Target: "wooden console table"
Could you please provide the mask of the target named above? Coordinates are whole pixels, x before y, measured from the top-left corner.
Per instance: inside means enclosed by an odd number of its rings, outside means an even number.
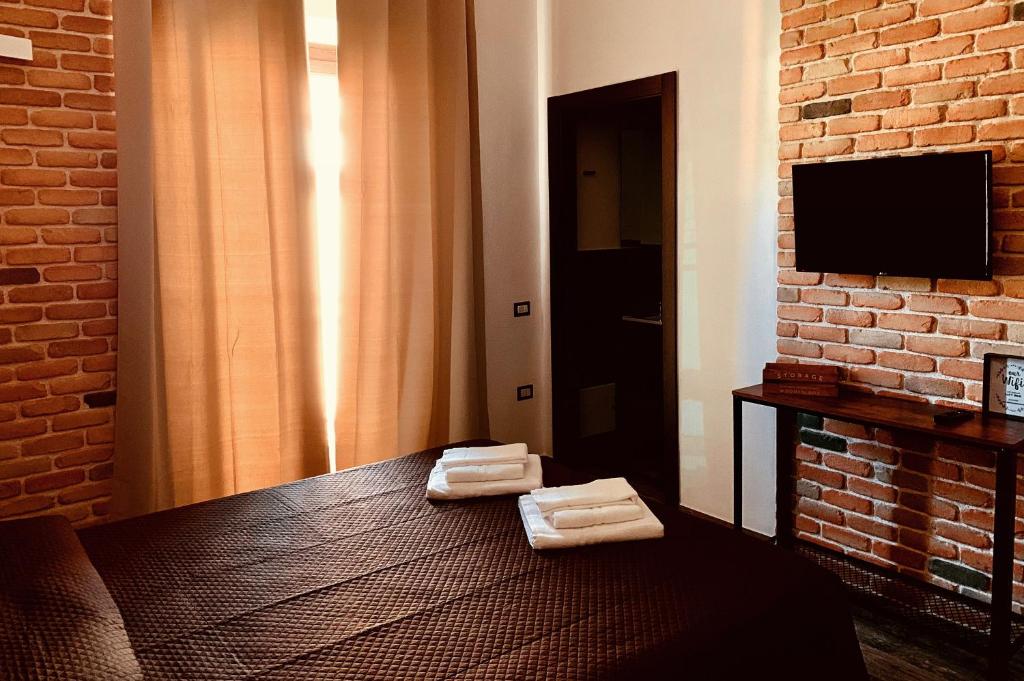
[[[1012,614],[1012,597],[1017,455],[1024,450],[1024,422],[997,417],[984,418],[979,414],[969,421],[950,426],[934,424],[933,415],[947,409],[938,406],[854,392],[842,392],[836,398],[765,394],[762,384],[733,390],[734,494],[734,526],[742,531],[742,407],[745,402],[776,408],[776,444],[777,474],[776,499],[776,540],[780,545],[793,546],[792,525],[793,479],[792,463],[796,439],[796,414],[804,413],[856,424],[919,433],[935,439],[996,450],[996,464],[991,601],[989,608],[956,594],[920,583],[916,589],[932,588],[927,598],[911,598],[918,602],[902,604],[907,608],[920,608],[922,600],[945,598],[944,604],[936,608],[931,600],[931,608],[941,612],[941,619],[968,629],[985,639],[994,671],[999,675],[1012,654],[1024,641],[1024,620]],[[828,554],[820,561],[840,573],[867,575],[861,582],[883,579],[897,580],[903,577],[883,577],[877,567],[860,564],[852,558],[810,547],[809,543],[800,542],[805,553],[820,555]]]

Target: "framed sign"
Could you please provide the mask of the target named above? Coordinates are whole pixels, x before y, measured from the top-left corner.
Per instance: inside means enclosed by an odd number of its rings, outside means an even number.
[[[1024,421],[1024,357],[992,353],[987,353],[984,357],[983,398],[983,415],[997,415]]]

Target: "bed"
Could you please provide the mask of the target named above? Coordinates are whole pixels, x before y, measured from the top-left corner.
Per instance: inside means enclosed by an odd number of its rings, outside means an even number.
[[[830,679],[867,679],[842,585],[830,574],[795,555],[688,514],[652,505],[667,527],[664,540],[604,545],[553,552],[534,552],[526,542],[514,497],[431,504],[424,497],[424,483],[439,449],[267,489],[73,532],[62,519],[31,519],[0,524],[0,658],[10,678],[151,679],[646,679],[818,678],[826,668]],[[551,461],[544,461],[547,485],[583,481]],[[74,675],[55,674],[79,665]]]

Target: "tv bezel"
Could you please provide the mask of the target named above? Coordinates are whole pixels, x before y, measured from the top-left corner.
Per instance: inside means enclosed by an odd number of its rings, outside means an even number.
[[[800,272],[846,274],[900,277],[914,277],[934,279],[941,278],[976,281],[990,281],[993,276],[994,229],[992,191],[992,151],[988,149],[968,151],[931,152],[916,154],[900,154],[851,159],[842,159],[793,164],[793,176],[794,260],[795,269]],[[867,161],[948,156],[961,154],[978,154],[987,160],[985,177],[986,195],[985,228],[986,236],[984,273],[977,276],[950,276],[940,273],[913,270],[913,263],[908,263],[908,268],[895,272],[884,272],[874,271],[868,268],[860,269],[855,268],[837,272],[801,266],[799,244],[799,222],[795,180],[798,167],[807,167],[840,164],[862,163]]]

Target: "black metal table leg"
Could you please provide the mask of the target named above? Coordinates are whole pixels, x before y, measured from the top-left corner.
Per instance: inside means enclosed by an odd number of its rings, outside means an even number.
[[[786,408],[777,408],[776,413],[776,538],[778,545],[788,546],[791,542],[792,536],[792,460],[795,443],[796,411]]]
[[[743,525],[742,520],[742,411],[743,401],[739,398],[733,397],[733,447],[734,469],[733,476],[734,480],[733,491],[734,496],[733,503],[733,524],[736,529],[742,529]]]
[[[1016,506],[1016,452],[1000,449],[997,453],[993,543],[993,560],[990,647],[990,662],[994,678],[1001,678],[1005,673],[1011,646],[1012,581]]]

